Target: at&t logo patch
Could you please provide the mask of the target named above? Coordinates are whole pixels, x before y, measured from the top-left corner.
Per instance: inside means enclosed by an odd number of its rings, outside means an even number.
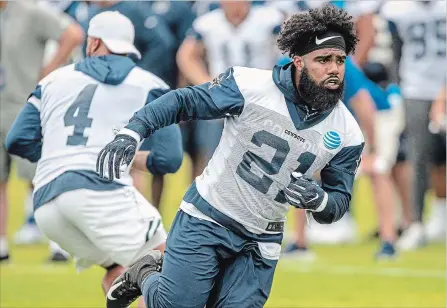
[[[328,133],[327,131],[323,138],[323,142],[324,146],[330,150],[333,150],[338,148],[341,144],[341,140],[340,136],[337,132],[333,131],[329,131]]]

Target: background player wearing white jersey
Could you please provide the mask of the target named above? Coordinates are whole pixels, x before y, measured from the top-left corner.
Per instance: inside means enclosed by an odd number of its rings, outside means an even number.
[[[364,145],[363,136],[355,120],[340,100],[343,92],[344,66],[345,56],[353,51],[357,42],[350,16],[344,11],[330,5],[320,9],[292,16],[284,25],[278,40],[278,47],[293,58],[293,62],[282,67],[276,66],[273,71],[239,67],[231,68],[211,82],[170,92],[137,112],[123,131],[101,151],[98,157],[98,170],[103,177],[120,178],[120,167],[132,161],[139,141],[165,126],[184,120],[225,118],[224,131],[219,145],[205,170],[190,187],[184,198],[169,235],[162,272],[158,273],[161,261],[160,256],[154,253],[145,257],[114,282],[107,300],[108,307],[126,307],[142,293],[148,307],[263,307],[269,295],[276,265],[279,257],[286,214],[291,205],[307,211],[320,223],[331,223],[340,219],[348,209],[355,175]],[[321,186],[310,179],[313,174],[321,169]]]
[[[177,60],[180,71],[191,84],[198,85],[210,81],[231,66],[240,66],[267,69],[274,65],[279,54],[274,43],[284,17],[282,13],[272,7],[254,6],[248,1],[220,1],[221,7],[199,17],[195,20],[187,37],[181,46],[177,55]],[[216,148],[222,133],[223,123],[222,119],[213,121],[199,121],[191,123],[183,123],[183,130],[186,149],[192,157],[194,163],[193,178],[200,175]]]
[[[98,153],[108,140],[113,139],[114,131],[122,128],[133,113],[169,89],[167,85],[157,77],[137,67],[127,54],[141,56],[133,45],[134,29],[129,19],[117,12],[107,12],[96,15],[90,22],[88,31],[87,58],[81,62],[58,69],[42,80],[30,96],[26,105],[14,123],[6,139],[6,146],[9,152],[39,164],[34,179],[34,204],[36,221],[43,233],[76,257],[78,269],[96,264],[108,269],[102,283],[106,293],[111,283],[122,271],[124,266],[128,266],[152,249],[164,250],[166,235],[159,212],[132,186],[132,180],[128,172],[119,180],[112,182],[104,181],[94,172]],[[175,125],[166,128],[151,137],[154,144],[150,152],[138,153],[134,167],[162,174],[174,172],[179,168],[182,160],[182,152],[179,128]]]
[[[446,211],[445,196],[437,195],[433,208],[433,215],[425,231],[422,222],[422,217],[424,205],[424,198],[429,186],[428,168],[430,167],[433,178],[445,177],[445,140],[429,131],[429,113],[432,103],[445,84],[446,64],[446,1],[413,1],[404,4],[393,2],[386,3],[382,9],[382,13],[386,19],[390,21],[402,42],[401,59],[399,65],[399,75],[406,108],[406,117],[409,147],[409,157],[413,165],[415,176],[413,182],[413,222],[398,243],[398,247],[404,250],[414,249],[425,244],[426,239],[445,239],[445,217]],[[437,218],[444,217],[444,221]]]

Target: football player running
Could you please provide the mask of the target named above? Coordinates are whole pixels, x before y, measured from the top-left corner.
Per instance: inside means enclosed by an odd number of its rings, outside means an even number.
[[[146,106],[136,113],[127,126],[99,154],[97,164],[99,174],[112,180],[120,178],[123,165],[130,164],[140,141],[165,126],[184,120],[225,118],[224,131],[218,147],[203,173],[197,178],[185,195],[168,237],[166,252],[161,270],[162,256],[157,252],[151,253],[141,259],[114,282],[107,296],[107,307],[126,307],[142,293],[148,307],[263,307],[270,293],[275,269],[280,253],[286,215],[291,205],[307,211],[317,222],[329,224],[340,219],[349,207],[354,179],[364,145],[363,135],[356,121],[340,100],[343,93],[346,56],[354,51],[357,41],[351,18],[344,10],[329,5],[303,14],[296,14],[285,22],[278,39],[278,48],[294,60],[288,65],[275,67],[273,71],[241,67],[232,67],[211,82],[170,92]],[[321,186],[311,180],[311,176],[321,169]]]

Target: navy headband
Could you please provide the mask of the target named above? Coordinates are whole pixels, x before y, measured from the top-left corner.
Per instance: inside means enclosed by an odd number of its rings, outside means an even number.
[[[319,49],[330,48],[340,49],[341,50],[346,51],[346,46],[345,41],[343,37],[339,32],[329,31],[324,33],[315,35],[310,38],[308,44],[302,46],[296,47],[296,55],[302,56],[311,52]]]

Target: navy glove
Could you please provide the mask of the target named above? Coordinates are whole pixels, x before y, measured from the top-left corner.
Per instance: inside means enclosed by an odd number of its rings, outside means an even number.
[[[328,198],[327,194],[315,181],[304,176],[300,173],[294,172],[293,171],[292,176],[294,178],[284,191],[285,196],[288,203],[297,208],[307,210],[314,212],[319,212],[323,210],[326,206]]]
[[[121,172],[125,170],[131,163],[135,155],[138,144],[137,133],[125,129],[116,135],[114,140],[105,146],[100,152],[97,159],[96,170],[102,178],[107,178],[111,181],[115,179],[119,179]],[[108,177],[104,171],[108,170]]]

